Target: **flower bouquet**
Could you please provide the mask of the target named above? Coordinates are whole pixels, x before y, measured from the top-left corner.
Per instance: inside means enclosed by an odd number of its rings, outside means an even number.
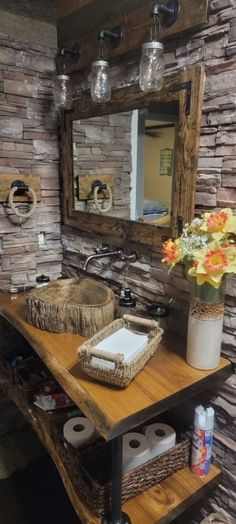
[[[233,214],[231,209],[224,209],[218,212],[205,213],[199,218],[195,218],[190,224],[186,224],[180,237],[175,240],[169,239],[163,246],[164,261],[171,271],[178,262],[185,263],[188,269],[188,274],[191,278],[191,300],[188,325],[187,352],[187,361],[194,367],[202,369],[212,369],[218,366],[220,355],[222,330],[223,326],[224,301],[224,285],[225,275],[236,272],[236,218]]]

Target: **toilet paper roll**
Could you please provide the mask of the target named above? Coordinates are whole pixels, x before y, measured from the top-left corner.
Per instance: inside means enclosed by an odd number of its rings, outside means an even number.
[[[75,448],[78,448],[88,443],[92,440],[95,435],[95,429],[89,420],[85,417],[75,417],[70,419],[64,424],[63,431],[63,435],[65,440],[69,443]]]
[[[137,467],[145,462],[147,462],[151,457],[150,449],[150,445],[147,439],[143,434],[136,432],[131,432],[124,435],[123,440],[123,474],[127,473],[128,471]]]
[[[152,458],[170,449],[176,445],[176,433],[174,429],[170,426],[162,423],[155,423],[146,427],[145,431],[145,435],[149,443]]]

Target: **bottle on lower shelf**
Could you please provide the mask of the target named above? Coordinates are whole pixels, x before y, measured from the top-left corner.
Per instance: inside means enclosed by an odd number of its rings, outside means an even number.
[[[209,474],[210,468],[212,451],[213,439],[214,415],[214,409],[211,407],[204,409],[202,405],[196,407],[195,411],[194,420],[194,428],[192,440],[192,445],[191,468],[192,472],[198,476],[205,476]]]

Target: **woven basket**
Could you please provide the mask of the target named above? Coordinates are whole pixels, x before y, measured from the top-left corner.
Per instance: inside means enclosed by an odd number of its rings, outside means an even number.
[[[111,454],[109,444],[100,441],[91,446],[87,447],[76,454],[72,452],[71,458],[73,463],[73,476],[80,492],[81,497],[95,515],[100,516],[110,511],[111,502],[111,486],[110,482],[111,474]],[[190,440],[186,437],[182,436],[176,446],[164,453],[152,459],[131,471],[127,472],[123,478],[122,487],[122,502],[139,494],[162,481],[164,479],[189,464],[190,450]],[[67,455],[69,453],[64,451]],[[66,459],[68,462],[68,455]]]
[[[163,332],[156,321],[137,317],[129,315],[124,315],[122,319],[116,320],[97,334],[80,346],[77,351],[81,367],[88,375],[100,381],[123,387],[128,385],[140,370],[144,367],[147,362],[156,351],[161,340]],[[123,327],[129,329],[135,333],[148,335],[148,344],[141,354],[130,363],[124,363],[124,355],[120,354],[111,355],[110,353],[99,350],[95,348],[97,344]],[[96,357],[96,359],[101,359],[113,363],[115,369],[104,368],[97,364],[92,362],[92,357]]]

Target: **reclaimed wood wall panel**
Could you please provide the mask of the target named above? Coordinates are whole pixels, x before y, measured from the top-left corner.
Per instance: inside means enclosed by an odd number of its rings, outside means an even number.
[[[57,0],[57,19],[59,20],[83,7],[88,4],[90,4],[95,0]]]
[[[120,25],[123,29],[124,37],[120,45],[115,48],[108,47],[108,57],[115,57],[140,48],[142,44],[148,37],[148,30],[151,21],[150,10],[153,0],[119,0],[114,3],[106,0],[72,0],[69,2],[58,0],[58,20],[57,24],[58,32],[58,41],[59,47],[70,46],[74,45],[75,43],[80,45],[82,50],[80,59],[76,62],[72,60],[67,60],[66,68],[66,72],[69,73],[88,67],[93,60],[96,59],[98,46],[97,36],[98,30],[104,27],[111,29],[116,25]],[[202,25],[207,23],[207,0],[192,0],[190,9],[189,0],[179,0],[180,4],[180,9],[177,21],[169,28],[163,26],[160,33],[161,39],[167,39],[187,31],[196,29]],[[162,3],[167,3],[166,0]]]

